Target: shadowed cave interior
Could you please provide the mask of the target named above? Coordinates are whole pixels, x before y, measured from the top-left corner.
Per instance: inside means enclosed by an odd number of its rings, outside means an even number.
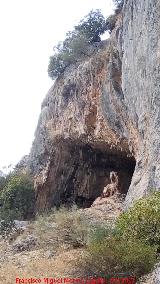
[[[70,148],[68,152],[70,156],[70,159],[68,159],[68,166],[70,166],[70,172],[65,180],[63,176],[64,181],[63,186],[63,190],[60,195],[61,204],[67,204],[76,203],[80,207],[90,207],[96,198],[101,195],[105,186],[110,183],[110,172],[114,171],[118,173],[118,192],[124,195],[126,195],[130,185],[134,171],[136,163],[135,159],[132,157],[127,157],[127,155],[122,152],[115,152],[103,151],[98,149],[94,149],[88,145],[84,145],[86,146]],[[65,176],[65,169],[63,173]]]

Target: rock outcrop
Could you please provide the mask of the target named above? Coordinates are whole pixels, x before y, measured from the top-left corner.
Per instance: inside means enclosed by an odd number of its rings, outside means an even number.
[[[62,202],[75,202],[84,206],[88,206],[102,193],[103,189],[109,182],[110,171],[117,171],[119,182],[119,192],[126,194],[126,207],[130,206],[135,200],[147,194],[152,190],[160,188],[159,146],[160,136],[159,83],[160,43],[159,39],[160,27],[160,5],[159,1],[143,0],[129,0],[125,2],[122,15],[118,16],[116,27],[112,33],[111,38],[98,46],[94,54],[75,66],[71,66],[61,77],[57,79],[44,100],[30,156],[30,168],[35,177],[35,185],[37,200],[37,210],[44,210],[54,205],[58,205]]]
[[[126,200],[126,204],[129,205],[136,199],[151,192],[153,190],[160,190],[160,107],[160,28],[160,2],[157,0],[153,1],[149,0],[127,0],[124,6],[123,17],[123,46],[122,75],[123,81],[122,85],[124,96],[125,104],[127,108],[127,112],[134,125],[138,129],[139,135],[139,145],[136,160],[136,166],[132,181]]]

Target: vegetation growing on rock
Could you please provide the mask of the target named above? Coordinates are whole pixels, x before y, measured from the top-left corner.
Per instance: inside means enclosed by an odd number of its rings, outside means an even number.
[[[34,211],[35,201],[35,195],[33,186],[33,182],[30,176],[26,174],[11,174],[5,178],[5,182],[3,184],[3,188],[1,189],[0,198],[0,205],[1,203],[0,212],[0,219],[3,220],[3,223],[10,223],[15,219],[22,219],[24,220],[32,217]]]
[[[86,51],[89,45],[90,45],[95,42],[99,42],[100,40],[100,35],[103,34],[106,29],[105,20],[104,16],[102,14],[99,9],[95,11],[92,10],[88,15],[83,18],[77,26],[75,26],[73,31],[67,33],[66,35],[66,39],[62,42],[61,42],[54,48],[55,52],[56,53],[52,56],[50,58],[48,69],[48,73],[51,78],[53,79],[57,77],[71,64],[76,63],[79,58],[83,55],[86,55]]]
[[[54,49],[54,55],[50,57],[48,68],[48,76],[54,79],[61,75],[68,66],[77,62],[83,57],[88,55],[88,50],[91,45],[102,40],[100,36],[107,31],[110,33],[114,29],[116,21],[116,14],[118,14],[122,8],[124,2],[116,0],[115,3],[116,9],[115,14],[110,16],[106,19],[105,19],[100,10],[93,10],[80,21],[78,25],[74,27],[74,30],[67,33],[64,41],[59,43]]]
[[[115,14],[110,16],[106,19],[105,19],[100,10],[93,10],[80,21],[79,24],[74,27],[73,31],[68,32],[64,41],[59,43],[54,49],[54,55],[50,57],[49,61],[48,70],[48,76],[54,79],[61,75],[68,66],[77,62],[83,57],[81,56],[87,56],[87,50],[93,43],[102,41],[100,37],[104,32],[109,31],[109,34],[114,29],[116,21],[116,16],[122,9],[124,0],[114,0],[115,8]]]
[[[124,2],[124,0],[114,0],[114,3],[116,7],[115,12],[116,14],[120,12],[122,10]]]

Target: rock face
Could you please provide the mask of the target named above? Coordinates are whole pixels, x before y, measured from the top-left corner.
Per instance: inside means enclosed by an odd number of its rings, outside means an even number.
[[[129,191],[126,200],[127,205],[131,204],[135,198],[138,198],[149,193],[153,189],[159,190],[160,186],[160,107],[160,28],[160,2],[157,0],[153,1],[149,0],[127,0],[124,7],[123,28],[123,63],[122,65],[123,89],[125,104],[130,117],[135,126],[138,130],[140,136],[136,162],[137,160],[135,171]]]
[[[151,273],[143,278],[145,278],[144,280],[142,277],[142,281],[139,283],[146,284],[160,284],[160,264],[157,264],[155,268],[152,273]]]
[[[112,33],[111,38],[99,46],[94,54],[76,66],[72,66],[59,78],[55,82],[53,86],[49,91],[42,105],[42,109],[35,135],[34,141],[30,156],[30,168],[35,176],[35,185],[37,200],[37,210],[44,210],[54,205],[58,205],[62,202],[76,202],[88,206],[102,193],[103,189],[109,182],[110,171],[117,171],[119,180],[119,192],[126,194],[126,206],[130,206],[135,200],[150,192],[153,188],[158,190],[160,186],[159,148],[160,126],[159,94],[160,68],[160,43],[159,39],[160,27],[160,5],[159,1],[143,0],[129,0],[124,3],[123,15],[118,16],[116,27]]]

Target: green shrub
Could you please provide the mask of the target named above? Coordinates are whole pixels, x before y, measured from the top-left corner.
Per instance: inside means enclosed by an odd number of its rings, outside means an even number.
[[[126,241],[115,237],[109,237],[99,241],[94,241],[89,244],[88,249],[88,253],[82,261],[82,267],[86,273],[88,277],[89,276],[98,276],[104,277],[108,275],[118,274],[123,273],[127,273],[135,276],[138,278],[143,275],[150,272],[156,262],[156,249],[138,240],[134,241],[135,240],[130,240]]]
[[[83,55],[87,55],[86,49],[91,45],[96,42],[101,42],[101,35],[108,31],[111,33],[115,26],[116,20],[116,16],[121,10],[123,6],[123,0],[115,0],[114,2],[116,7],[115,14],[110,16],[105,20],[105,19],[100,10],[91,10],[88,15],[85,16],[79,23],[79,24],[74,27],[73,31],[67,33],[64,41],[59,43],[54,49],[55,52],[53,56],[51,56],[49,60],[48,70],[48,74],[53,80],[60,76],[64,72],[66,68],[72,64],[74,64],[81,59]]]
[[[158,256],[157,252],[160,252],[160,192],[156,192],[150,196],[142,199],[135,203],[135,205],[126,212],[121,214],[116,223],[114,228],[108,231],[103,228],[97,231],[92,232],[92,237],[90,238],[90,242],[87,249],[87,255],[80,261],[83,269],[83,274],[88,274],[85,276],[100,276],[105,277],[107,273],[110,275],[124,273],[132,274],[138,278],[150,272],[158,260]]]
[[[66,39],[62,42],[57,45],[54,49],[55,53],[54,55],[50,57],[48,68],[48,75],[53,79],[59,77],[69,65],[74,64],[83,56],[87,54],[86,50],[88,49],[89,45],[95,42],[100,42],[100,35],[104,33],[107,27],[105,21],[105,19],[99,10],[94,11],[92,10],[88,15],[83,18],[77,26],[75,26],[73,31],[66,34]]]
[[[120,13],[123,7],[124,1],[125,0],[114,0],[115,8],[116,6],[115,12],[116,14]]]
[[[79,34],[83,34],[87,38],[89,43],[97,42],[101,41],[100,36],[100,35],[104,33],[105,29],[105,20],[100,10],[92,10],[88,15],[83,18],[77,26],[75,26],[75,30],[79,32]]]
[[[50,57],[48,68],[48,75],[53,79],[61,75],[68,66],[77,62],[79,58],[83,55],[86,55],[86,50],[88,46],[88,41],[85,35],[76,33],[77,32],[71,32],[67,34],[67,37],[63,43],[59,43],[59,45],[55,48],[56,52],[53,56]]]
[[[109,32],[110,34],[115,27],[116,21],[116,15],[111,15],[107,18],[106,23],[106,28]]]
[[[2,191],[6,183],[6,180],[4,176],[0,176],[0,193]]]
[[[36,233],[39,237],[41,244],[43,243],[43,246],[54,246],[54,250],[64,246],[67,247],[76,248],[81,247],[85,247],[88,241],[90,229],[85,217],[80,212],[74,205],[70,210],[64,207],[54,210],[48,215],[37,216],[36,227]]]
[[[118,15],[121,11],[123,7],[124,1],[122,0],[114,0],[114,2],[116,9],[115,7],[115,12],[114,14],[109,16],[106,20],[106,25],[105,30],[108,30],[110,34],[115,27],[117,19],[117,13]]]
[[[4,237],[8,236],[10,232],[11,232],[15,225],[14,220],[14,212],[12,211],[8,211],[10,212],[3,211],[5,212],[1,212],[0,218],[3,218],[0,221],[0,235]]]
[[[10,173],[7,175],[2,174],[4,175],[0,175],[0,195],[2,191],[8,182],[11,176],[11,173]]]
[[[53,80],[54,79],[62,74],[67,66],[68,66],[66,62],[64,62],[62,55],[58,54],[53,55],[55,56],[50,56],[48,68],[48,72],[49,78],[50,76]]]
[[[69,210],[65,208],[61,208],[56,212],[55,217],[55,221],[59,228],[61,233],[61,240],[63,243],[67,243],[72,245],[74,247],[78,247],[85,246],[87,242],[88,227],[85,219],[80,213],[78,210],[73,209]]]
[[[0,197],[1,201],[0,214],[0,219],[6,219],[7,218],[11,220],[16,219],[27,219],[31,217],[32,217],[34,211],[35,197],[33,185],[33,183],[31,179],[28,175],[20,174],[22,175],[13,175],[10,177],[8,182],[5,187],[4,187]]]
[[[114,228],[110,225],[112,224],[107,224],[104,228],[104,225],[97,225],[99,224],[92,226],[91,225],[89,237],[88,239],[89,243],[95,243],[99,242],[98,243],[104,240],[106,238],[110,238],[108,237],[114,236],[115,232]]]
[[[139,201],[135,203],[135,205],[126,212],[121,215],[116,224],[117,230],[124,239],[131,239],[129,238],[139,239],[149,244],[150,245],[158,245],[160,249],[160,192],[156,192],[150,196],[139,200]]]

